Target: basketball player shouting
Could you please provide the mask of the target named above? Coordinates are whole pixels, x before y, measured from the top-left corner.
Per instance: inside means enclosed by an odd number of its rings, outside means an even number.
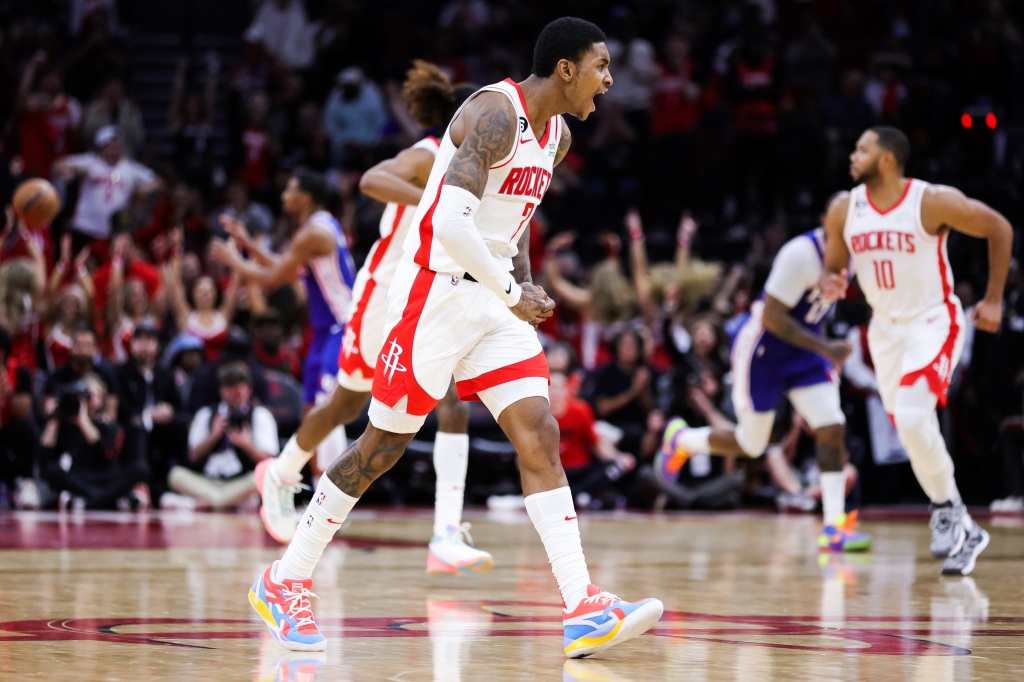
[[[941,572],[947,575],[968,575],[989,541],[989,534],[972,521],[962,502],[954,479],[954,466],[939,429],[935,406],[945,404],[951,374],[958,361],[964,342],[964,313],[955,294],[946,248],[949,229],[989,240],[989,279],[985,297],[974,309],[971,317],[979,330],[994,333],[1000,326],[1004,286],[1009,266],[1013,235],[1011,226],[1004,217],[986,205],[963,195],[959,190],[903,176],[910,152],[909,139],[897,128],[881,126],[864,131],[850,157],[851,177],[862,184],[831,206],[826,219],[827,241],[821,290],[830,301],[845,296],[849,260],[873,313],[868,332],[868,342],[878,378],[880,400],[892,417],[920,485],[932,502],[932,554],[947,558]]]
[[[563,17],[545,27],[535,44],[533,74],[519,85],[510,79],[482,88],[459,110],[444,135],[388,297],[389,304],[384,345],[375,368],[367,431],[327,469],[286,553],[256,580],[248,599],[278,641],[289,649],[322,650],[326,643],[313,618],[309,602],[312,573],[324,549],[368,486],[398,461],[426,415],[443,396],[453,375],[461,398],[478,397],[488,407],[517,450],[527,511],[543,541],[563,600],[563,651],[572,658],[591,654],[643,633],[660,618],[664,605],[654,598],[629,603],[592,585],[582,550],[576,512],[558,454],[558,429],[547,404],[547,366],[534,327],[552,314],[554,302],[531,281],[527,248],[529,220],[549,185],[552,169],[566,154],[571,140],[560,113],[584,119],[595,109],[594,98],[612,85],[604,33],[588,21]]]
[[[335,346],[337,386],[327,401],[322,401],[306,414],[296,434],[288,442],[279,457],[262,461],[254,473],[262,499],[260,514],[268,533],[282,544],[292,541],[296,527],[294,495],[300,486],[302,469],[317,448],[333,460],[344,448],[344,436],[335,444],[334,431],[355,419],[369,400],[374,366],[383,344],[388,292],[415,209],[432,168],[439,141],[428,136],[392,158],[379,163],[366,172],[359,184],[363,193],[387,203],[380,222],[380,234],[355,279],[352,297],[355,303],[340,340],[340,353]],[[451,387],[437,407],[438,428],[434,446],[436,481],[434,534],[428,549],[427,572],[462,574],[489,570],[494,562],[490,554],[465,543],[469,525],[461,523],[469,446],[468,430],[469,410]],[[422,128],[446,127],[460,104],[477,88],[452,84],[446,74],[434,65],[417,60],[403,85],[402,95],[414,119]],[[224,223],[234,239],[247,247],[253,242],[239,223]]]

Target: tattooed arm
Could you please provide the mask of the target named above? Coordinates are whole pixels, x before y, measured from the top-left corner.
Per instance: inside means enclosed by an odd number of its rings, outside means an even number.
[[[446,170],[444,182],[433,215],[435,236],[464,271],[503,300],[516,316],[536,326],[552,314],[554,303],[541,288],[532,284],[527,277],[519,284],[521,270],[529,270],[528,250],[524,248],[515,263],[517,273],[511,276],[491,254],[475,225],[472,217],[478,209],[491,168],[509,157],[517,143],[518,123],[514,107],[507,97],[499,93],[484,92],[471,101],[452,124],[449,135],[458,148]]]
[[[529,223],[525,228],[517,244],[518,252],[513,258],[513,269],[512,273],[516,282],[521,283],[532,283],[532,276],[529,249],[530,237],[530,228]]]

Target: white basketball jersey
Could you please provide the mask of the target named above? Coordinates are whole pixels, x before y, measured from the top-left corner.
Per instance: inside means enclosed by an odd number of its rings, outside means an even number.
[[[935,237],[925,232],[921,220],[921,201],[929,184],[921,180],[907,179],[905,191],[900,200],[886,211],[879,211],[872,202],[866,186],[862,184],[852,190],[843,236],[852,256],[853,268],[866,299],[874,312],[895,320],[911,318],[942,305],[948,305],[954,301],[952,276],[946,250],[947,232]]]
[[[560,116],[548,119],[541,138],[537,139],[530,125],[524,97],[518,85],[510,79],[484,87],[468,99],[484,91],[500,92],[510,99],[516,111],[518,126],[515,145],[509,155],[491,167],[479,207],[474,218],[475,224],[492,255],[502,263],[506,270],[512,270],[512,257],[518,253],[517,243],[549,186],[561,131]],[[449,125],[441,142],[424,194],[413,219],[414,228],[410,230],[404,246],[405,255],[421,266],[433,271],[461,276],[464,272],[434,237],[433,216],[448,167],[457,149],[451,141]]]
[[[386,204],[380,220],[380,237],[373,245],[368,253],[363,266],[359,274],[361,279],[364,272],[382,286],[389,286],[393,278],[416,209],[414,206],[391,202]],[[438,138],[428,136],[415,144],[410,148],[425,150],[436,156],[439,144]]]

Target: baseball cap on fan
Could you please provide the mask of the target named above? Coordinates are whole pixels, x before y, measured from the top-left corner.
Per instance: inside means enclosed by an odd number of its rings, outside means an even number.
[[[120,133],[116,125],[108,125],[100,128],[96,133],[94,137],[94,144],[96,149],[99,150],[120,137]]]

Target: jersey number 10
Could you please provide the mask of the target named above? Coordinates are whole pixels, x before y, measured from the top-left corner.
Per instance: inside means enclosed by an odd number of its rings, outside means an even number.
[[[876,278],[877,289],[895,289],[894,272],[893,265],[891,260],[883,260],[881,261],[873,261],[874,270]]]

